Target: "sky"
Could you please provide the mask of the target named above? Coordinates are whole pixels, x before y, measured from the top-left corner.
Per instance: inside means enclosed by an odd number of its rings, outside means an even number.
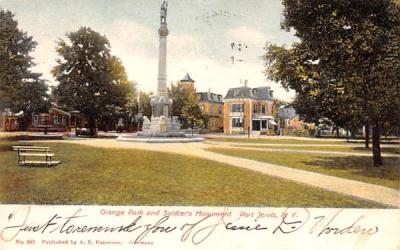
[[[244,86],[244,81],[248,80],[248,87],[270,86],[273,90],[276,98],[288,101],[294,96],[294,92],[288,92],[281,88],[279,84],[268,80],[265,75],[262,57],[266,43],[290,46],[295,40],[293,34],[280,29],[283,7],[280,0],[169,0],[167,21],[170,33],[168,37],[167,67],[168,83],[180,81],[188,72],[194,80],[197,91],[211,91],[224,96],[230,87]],[[0,8],[12,11],[19,23],[19,28],[31,35],[38,44],[37,48],[32,54],[36,61],[35,71],[42,73],[44,78],[48,80],[50,85],[57,84],[50,72],[55,65],[57,40],[64,39],[67,33],[78,30],[82,26],[90,27],[110,40],[112,54],[120,58],[125,66],[129,79],[136,82],[140,90],[155,92],[157,87],[158,57],[158,30],[160,23],[160,7],[163,0],[0,0]]]

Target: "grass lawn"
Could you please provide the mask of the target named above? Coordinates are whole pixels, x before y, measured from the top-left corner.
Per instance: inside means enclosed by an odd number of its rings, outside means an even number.
[[[276,164],[284,166],[336,176],[360,181],[389,187],[391,188],[400,189],[400,157],[384,157],[384,166],[379,168],[374,168],[372,165],[372,158],[369,156],[354,156],[326,155],[286,152],[275,152],[261,151],[242,149],[215,149],[208,149],[213,152],[239,157]]]
[[[296,150],[317,151],[328,151],[341,152],[364,153],[370,153],[372,149],[371,148],[367,149],[364,147],[358,147],[341,145],[335,146],[328,146],[308,145],[304,145],[300,147],[298,146],[293,146],[282,144],[277,144],[272,146],[268,145],[235,145],[235,147],[252,148],[262,148],[271,149],[275,148],[282,149],[292,149]],[[381,147],[381,152],[383,153],[400,154],[400,146],[398,147]]]
[[[39,167],[17,167],[16,158],[16,152],[11,151],[10,146],[22,144],[15,141],[0,141],[0,203],[66,204],[154,205],[226,205],[249,206],[256,205],[279,206],[348,207],[383,207],[378,204],[360,200],[339,194],[276,178],[250,171],[198,158],[165,153],[158,153],[146,151],[97,148],[64,143],[34,143],[34,145],[51,146],[55,156],[54,160],[63,160],[61,164],[51,168]]]
[[[250,138],[242,137],[244,138],[212,137],[207,137],[208,140],[213,141],[225,142],[240,143],[260,143],[281,144],[349,144],[344,140],[339,141],[335,140],[331,140],[313,139],[276,139],[276,137],[271,138],[265,137],[267,138]]]

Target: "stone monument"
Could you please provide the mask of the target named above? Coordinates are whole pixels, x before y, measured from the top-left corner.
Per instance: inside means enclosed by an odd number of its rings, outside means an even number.
[[[144,117],[143,127],[143,131],[140,135],[144,136],[167,137],[185,137],[184,133],[180,131],[180,124],[177,117],[170,117],[170,111],[173,100],[168,97],[167,84],[167,37],[169,33],[167,25],[167,10],[168,4],[165,0],[161,5],[159,36],[159,53],[158,76],[158,86],[156,95],[151,98],[152,114],[151,121],[148,117]]]
[[[167,25],[167,9],[168,5],[165,0],[162,4],[161,9],[159,35],[159,53],[158,76],[158,85],[156,95],[151,97],[152,115],[150,119],[147,116],[143,117],[143,132],[137,133],[137,135],[122,135],[117,138],[117,140],[124,141],[144,142],[153,143],[174,143],[197,142],[204,141],[204,138],[200,137],[185,135],[185,132],[180,129],[181,125],[176,116],[171,117],[170,113],[171,109],[172,101],[168,96],[167,85],[167,37],[169,33]]]

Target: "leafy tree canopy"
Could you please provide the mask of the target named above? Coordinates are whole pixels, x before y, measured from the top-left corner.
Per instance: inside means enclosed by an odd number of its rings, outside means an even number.
[[[78,110],[84,114],[89,120],[89,124],[92,136],[95,132],[97,119],[117,112],[124,108],[128,101],[129,94],[132,92],[125,70],[120,60],[116,57],[111,55],[109,42],[106,37],[101,35],[90,28],[82,27],[78,31],[67,34],[67,39],[63,40],[59,40],[57,51],[59,55],[57,63],[52,72],[59,84],[55,91],[55,96],[58,104],[68,110]]]
[[[140,112],[145,116],[150,119],[152,115],[151,98],[151,96],[154,94],[152,93],[140,92],[139,95],[139,112]]]
[[[36,48],[37,44],[33,39],[32,36],[28,36],[26,32],[21,31],[18,27],[18,22],[14,19],[14,15],[10,11],[0,10],[0,109],[9,108],[14,112],[23,111],[28,114],[32,112],[48,110],[49,103],[48,102],[47,85],[43,79],[41,79],[41,74],[32,72],[32,67],[35,66],[33,59],[29,54]]]
[[[282,28],[294,31],[299,40],[289,49],[273,45],[268,45],[265,57],[267,68],[267,73],[271,79],[281,82],[284,87],[294,89],[297,95],[294,103],[300,113],[308,119],[329,118],[338,126],[350,128],[362,124],[371,124],[373,128],[373,148],[375,165],[380,165],[379,135],[380,128],[384,122],[393,119],[393,112],[397,113],[400,108],[400,85],[399,81],[400,73],[399,69],[400,61],[400,8],[393,0],[347,1],[336,0],[332,1],[307,0],[309,1],[283,0],[284,10],[284,19],[282,23]]]
[[[180,83],[171,85],[169,91],[169,96],[172,100],[172,111],[171,109],[172,116],[177,116],[179,120],[182,124],[182,128],[186,128],[195,126],[198,127],[202,127],[205,123],[206,118],[202,114],[201,110],[198,104],[197,96],[194,88],[192,88],[185,86]]]

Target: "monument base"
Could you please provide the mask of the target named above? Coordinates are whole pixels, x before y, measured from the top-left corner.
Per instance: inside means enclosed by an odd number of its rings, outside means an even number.
[[[180,129],[181,124],[179,122],[177,117],[168,118],[164,116],[159,116],[161,117],[152,117],[152,118],[151,122],[147,117],[144,117],[143,128],[143,132],[139,133],[138,136],[151,137],[185,137],[185,134]]]
[[[116,139],[119,141],[143,142],[152,143],[180,143],[197,142],[201,142],[205,140],[205,139],[201,137],[191,136],[187,136],[180,128],[180,124],[177,117],[167,118],[163,116],[158,117],[153,117],[151,121],[146,117],[144,117],[143,128],[143,132],[139,132],[137,135],[131,136],[121,136]]]
[[[203,142],[205,139],[201,137],[154,137],[134,136],[121,136],[116,139],[119,141],[135,142],[156,143],[182,143],[199,142]]]

